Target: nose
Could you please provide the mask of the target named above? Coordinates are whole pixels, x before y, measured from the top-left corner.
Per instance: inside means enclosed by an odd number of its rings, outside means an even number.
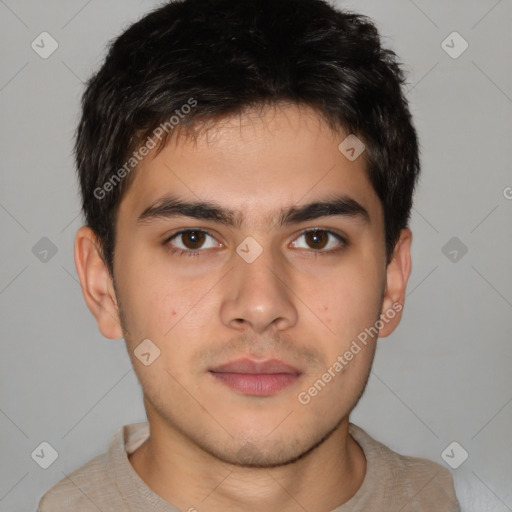
[[[289,283],[290,279],[284,269],[284,265],[279,263],[277,255],[272,255],[270,250],[265,250],[253,263],[247,263],[241,257],[230,273],[220,311],[221,319],[225,326],[239,330],[252,329],[257,333],[261,333],[268,329],[284,330],[296,324],[298,319],[298,313],[293,300],[294,296]]]

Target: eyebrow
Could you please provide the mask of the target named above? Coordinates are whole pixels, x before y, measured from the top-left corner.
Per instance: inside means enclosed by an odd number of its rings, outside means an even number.
[[[180,217],[188,217],[200,220],[209,220],[230,227],[238,228],[242,226],[244,219],[244,215],[241,211],[237,211],[225,208],[215,202],[207,201],[185,201],[173,196],[165,196],[146,208],[137,218],[137,224],[142,225],[149,224],[156,220]],[[367,210],[356,200],[346,195],[337,195],[324,199],[298,206],[292,206],[280,210],[277,217],[277,224],[281,226],[313,220],[324,217],[337,216],[342,216],[356,219],[365,223],[370,223],[370,216]]]

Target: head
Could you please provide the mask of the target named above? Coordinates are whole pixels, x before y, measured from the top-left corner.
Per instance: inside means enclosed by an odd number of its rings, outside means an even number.
[[[87,303],[106,338],[124,338],[143,389],[148,419],[221,459],[238,464],[273,465],[287,463],[314,449],[346,419],[365,388],[378,338],[389,335],[398,325],[410,270],[411,233],[407,227],[419,165],[417,138],[402,90],[404,76],[393,52],[382,48],[376,27],[364,16],[335,10],[322,0],[286,0],[238,2],[233,0],[185,0],[166,4],[133,25],[113,42],[103,65],[86,86],[76,144],[76,156],[86,224],[76,235],[75,259]],[[244,357],[256,361],[281,360],[293,369],[283,388],[262,394],[233,387],[218,371],[224,364]],[[139,346],[151,355],[141,362]]]

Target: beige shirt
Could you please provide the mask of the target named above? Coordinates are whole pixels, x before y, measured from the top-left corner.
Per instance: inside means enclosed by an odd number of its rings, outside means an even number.
[[[138,423],[124,426],[117,431],[107,452],[94,458],[62,480],[44,494],[39,504],[38,512],[179,512],[179,509],[168,503],[148,487],[135,471],[127,456],[137,449],[149,436],[149,427],[147,423]],[[361,447],[367,460],[366,475],[360,488],[348,502],[336,508],[331,512],[460,512],[455,494],[451,475],[447,469],[429,460],[403,456],[396,453],[372,438],[358,426],[350,424],[349,432]],[[197,512],[204,512],[202,507]]]

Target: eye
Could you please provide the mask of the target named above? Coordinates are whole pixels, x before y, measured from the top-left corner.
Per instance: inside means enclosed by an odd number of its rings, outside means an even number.
[[[194,229],[188,229],[177,232],[165,241],[165,245],[170,246],[170,249],[182,253],[187,253],[197,252],[202,249],[210,249],[218,246],[219,244],[214,237],[204,230]]]
[[[340,235],[334,232],[327,230],[314,228],[304,232],[296,239],[291,243],[292,247],[296,248],[307,249],[324,252],[335,252],[344,248],[347,244],[346,240]]]

